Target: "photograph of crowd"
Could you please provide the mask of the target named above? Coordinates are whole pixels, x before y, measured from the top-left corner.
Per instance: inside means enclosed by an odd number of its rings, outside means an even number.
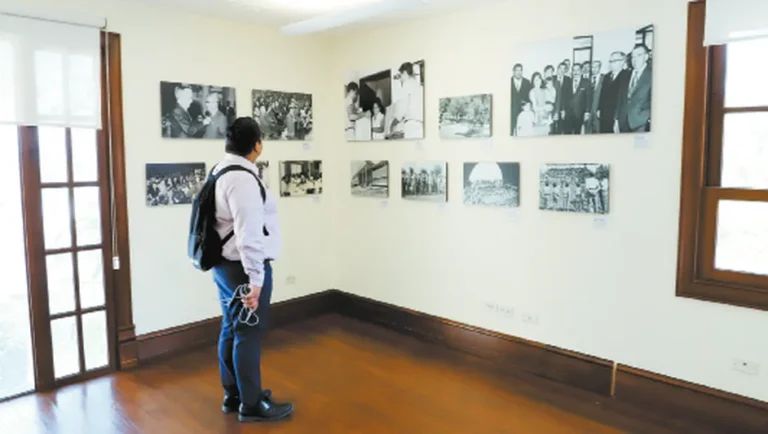
[[[404,199],[434,202],[447,202],[447,162],[413,162],[404,164],[401,173],[401,194]]]
[[[516,51],[511,81],[511,135],[518,136],[572,135],[647,132],[651,130],[652,67],[654,27],[650,25],[642,27],[602,33],[531,45]]]
[[[292,197],[312,195],[318,195],[322,193],[323,182],[322,161],[315,160],[313,161],[284,161],[280,162],[280,195],[283,197]]]
[[[352,196],[381,198],[385,198],[389,196],[389,166],[388,161],[351,161],[351,179],[350,183]]]
[[[368,74],[353,73],[348,76],[345,85],[345,136],[348,141],[364,141],[410,139],[424,139],[424,60],[412,62],[405,62],[390,69],[381,70]]]
[[[607,214],[609,210],[609,166],[601,164],[547,164],[540,169],[540,209],[544,210],[573,212],[597,214]]]
[[[270,184],[269,179],[269,161],[256,161],[255,163],[257,170],[258,176],[262,181],[266,189],[268,189]]]
[[[492,94],[479,94],[467,96],[440,98],[439,103],[439,132],[441,138],[486,138],[491,136]]]
[[[511,162],[466,162],[464,166],[464,203],[470,205],[480,205],[510,207],[519,207],[520,164]]]
[[[229,125],[236,119],[236,93],[234,88],[173,82],[161,82],[160,86],[161,96],[161,113],[162,137],[171,138],[223,139]]]
[[[312,140],[313,119],[312,94],[294,93],[266,90],[252,90],[252,105],[253,117],[259,124],[266,140]]]
[[[195,194],[199,191],[206,179],[206,172],[205,163],[174,163],[170,164],[146,164],[146,204],[151,207],[181,204],[190,204]]]

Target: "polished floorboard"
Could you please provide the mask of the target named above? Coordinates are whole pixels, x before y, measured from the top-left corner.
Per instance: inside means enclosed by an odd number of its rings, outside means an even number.
[[[291,400],[295,406],[294,416],[285,421],[266,424],[239,424],[234,415],[225,415],[220,410],[221,397],[215,348],[208,348],[145,365],[135,371],[123,372],[48,393],[30,395],[0,404],[0,432],[11,434],[36,433],[160,433],[294,433],[309,434],[332,433],[390,434],[403,433],[447,434],[524,433],[668,433],[663,427],[653,425],[640,415],[622,411],[598,396],[539,378],[515,377],[489,372],[480,360],[375,326],[335,315],[329,315],[270,332],[265,348],[263,375],[266,387],[272,388],[276,398]]]

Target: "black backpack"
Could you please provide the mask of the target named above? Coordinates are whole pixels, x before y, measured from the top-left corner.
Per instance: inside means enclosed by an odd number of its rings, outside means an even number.
[[[215,185],[218,178],[231,171],[244,171],[250,173],[257,180],[263,202],[266,202],[266,191],[262,183],[254,173],[246,168],[235,164],[227,166],[214,175],[214,167],[200,190],[193,199],[188,242],[188,255],[196,269],[206,272],[223,261],[222,248],[234,235],[234,229],[222,239],[215,228],[216,218]],[[264,235],[268,237],[269,233],[264,225],[263,230]]]

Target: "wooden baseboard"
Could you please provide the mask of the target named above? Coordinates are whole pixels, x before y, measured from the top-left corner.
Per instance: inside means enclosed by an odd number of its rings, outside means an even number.
[[[584,389],[606,396],[610,396],[613,365],[611,361],[569,351],[488,330],[463,324],[350,294],[344,294],[338,307],[338,312],[344,315],[402,332],[491,361],[502,371],[515,372],[522,371]]]
[[[138,365],[138,348],[136,340],[135,329],[135,325],[130,325],[118,329],[118,339],[119,369],[123,370],[134,368]]]
[[[676,422],[696,421],[710,432],[723,433],[768,433],[768,403],[725,392],[619,364],[616,375],[615,399],[646,411],[674,426]]]
[[[219,337],[221,317],[217,317],[175,327],[139,336],[133,341],[134,351],[134,361],[125,363],[125,368],[129,368],[155,360],[176,355],[187,351],[216,343]],[[270,315],[270,328],[280,327],[320,315],[333,312],[336,301],[341,292],[334,289],[277,303],[271,306]],[[125,342],[121,347],[121,368],[123,368],[123,348],[127,349],[125,358],[129,358],[131,342]]]

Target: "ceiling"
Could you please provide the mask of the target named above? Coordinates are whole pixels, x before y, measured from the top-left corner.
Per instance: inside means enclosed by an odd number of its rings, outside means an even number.
[[[181,8],[187,11],[233,19],[243,19],[275,26],[282,26],[312,19],[317,20],[325,17],[332,22],[344,22],[343,26],[330,25],[325,27],[342,27],[356,24],[360,22],[392,23],[403,20],[431,16],[481,4],[501,0],[142,0],[154,4],[163,4],[170,7]],[[336,19],[343,15],[344,19]],[[354,19],[350,15],[359,18]]]

